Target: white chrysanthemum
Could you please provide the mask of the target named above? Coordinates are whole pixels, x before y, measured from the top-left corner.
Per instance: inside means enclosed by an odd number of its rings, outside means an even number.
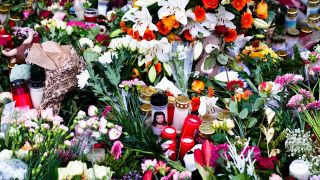
[[[85,70],[83,71],[78,75],[76,76],[78,80],[78,86],[81,90],[82,89],[87,85],[88,81],[89,77],[90,79],[90,75],[88,71],[89,70]]]
[[[106,52],[101,56],[98,58],[98,61],[102,64],[110,64],[112,61],[112,57],[115,56],[116,56],[116,54],[111,52],[112,51],[108,51]]]
[[[94,45],[93,41],[87,38],[81,38],[79,41],[81,47],[90,46],[88,47],[93,48],[94,46]]]

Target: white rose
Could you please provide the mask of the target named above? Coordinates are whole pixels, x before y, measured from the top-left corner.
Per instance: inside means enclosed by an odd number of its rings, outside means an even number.
[[[12,159],[13,155],[13,151],[11,150],[5,149],[1,151],[0,154],[0,162],[6,161]]]

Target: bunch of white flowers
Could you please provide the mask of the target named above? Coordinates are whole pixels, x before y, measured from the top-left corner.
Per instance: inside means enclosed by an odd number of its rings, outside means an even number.
[[[286,138],[287,138],[285,142],[285,147],[288,154],[289,152],[289,156],[295,157],[299,157],[301,159],[305,159],[312,154],[313,150],[312,143],[312,141],[310,137],[310,133],[309,132],[305,133],[299,129],[295,129],[295,130],[288,131]]]

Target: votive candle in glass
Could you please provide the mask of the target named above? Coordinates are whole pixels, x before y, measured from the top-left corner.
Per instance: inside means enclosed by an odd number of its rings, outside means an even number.
[[[95,23],[97,20],[97,9],[91,8],[89,8],[85,10],[84,19],[86,22],[91,23]]]
[[[101,15],[106,16],[107,10],[108,1],[104,0],[98,0],[98,14]]]
[[[171,96],[169,96],[168,99],[168,113],[167,111],[168,115],[168,125],[171,126],[173,122],[174,113],[175,105],[175,97]]]
[[[163,127],[167,126],[167,110],[168,100],[168,96],[163,93],[159,92],[152,95],[151,98],[150,102],[152,106],[152,125],[154,134],[159,135],[160,135],[163,128]]]
[[[170,126],[167,126],[163,128],[161,134],[161,138],[164,139],[168,139],[175,140],[176,138],[177,133],[175,128]]]
[[[286,46],[285,42],[285,38],[283,36],[277,35],[273,37],[272,40],[272,48],[274,51],[281,50],[285,50],[285,46]]]
[[[312,14],[308,16],[308,26],[311,28],[320,27],[320,14]]]
[[[181,136],[182,138],[186,136],[194,137],[196,131],[199,127],[201,125],[202,121],[198,116],[191,114],[189,114],[186,118],[181,131]]]
[[[193,138],[188,136],[184,136],[186,137],[182,137],[180,141],[179,157],[180,160],[182,160],[186,153],[192,149],[194,147],[195,143]]]
[[[295,177],[296,178],[300,180],[308,180],[310,175],[309,167],[307,163],[305,161],[301,160],[295,160],[290,164],[289,169],[290,175]]]
[[[39,109],[43,98],[44,92],[44,82],[34,82],[30,81],[29,84],[29,86],[30,94],[33,106],[35,109]]]
[[[167,146],[168,144],[168,150],[173,151],[173,152],[169,158],[174,161],[176,160],[177,153],[176,152],[176,141],[174,140],[169,140],[167,141],[166,142]]]
[[[312,14],[318,14],[319,12],[319,7],[320,1],[318,0],[309,0],[307,4],[307,7],[306,16],[308,16]]]
[[[183,124],[189,112],[189,103],[190,105],[189,98],[187,96],[181,95],[176,98],[174,114],[173,122],[172,126],[176,128],[178,134],[180,134]]]
[[[293,8],[289,8],[287,11],[287,13],[285,17],[285,28],[288,29],[292,28],[296,28],[297,18],[297,9]]]
[[[27,108],[32,109],[33,107],[30,96],[26,81],[22,79],[19,79],[12,82],[11,83],[11,91],[13,99],[15,102],[15,106],[17,107],[24,108],[29,107]]]

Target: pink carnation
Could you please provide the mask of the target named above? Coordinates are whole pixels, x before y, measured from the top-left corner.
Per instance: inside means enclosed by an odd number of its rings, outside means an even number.
[[[111,149],[111,153],[114,157],[115,160],[118,160],[121,156],[123,145],[121,142],[122,141],[115,141],[113,144],[112,148]]]
[[[313,97],[310,91],[304,89],[300,89],[299,91],[299,95],[300,94],[307,98],[307,99],[311,99]]]
[[[292,96],[289,101],[287,105],[287,107],[294,108],[298,108],[296,109],[300,112],[304,110],[305,108],[303,104],[302,105],[303,97],[301,94],[297,94],[297,95]]]
[[[316,66],[311,67],[309,73],[311,75],[315,75],[315,74],[320,72],[320,65],[316,65]]]
[[[284,74],[286,75],[278,76],[276,77],[275,82],[276,83],[282,86],[284,86],[291,83],[293,84],[297,84],[299,81],[303,81],[304,79],[301,75],[289,74]]]
[[[320,100],[314,102],[312,102],[307,105],[306,108],[306,109],[310,110],[308,109],[315,109],[320,110]]]

